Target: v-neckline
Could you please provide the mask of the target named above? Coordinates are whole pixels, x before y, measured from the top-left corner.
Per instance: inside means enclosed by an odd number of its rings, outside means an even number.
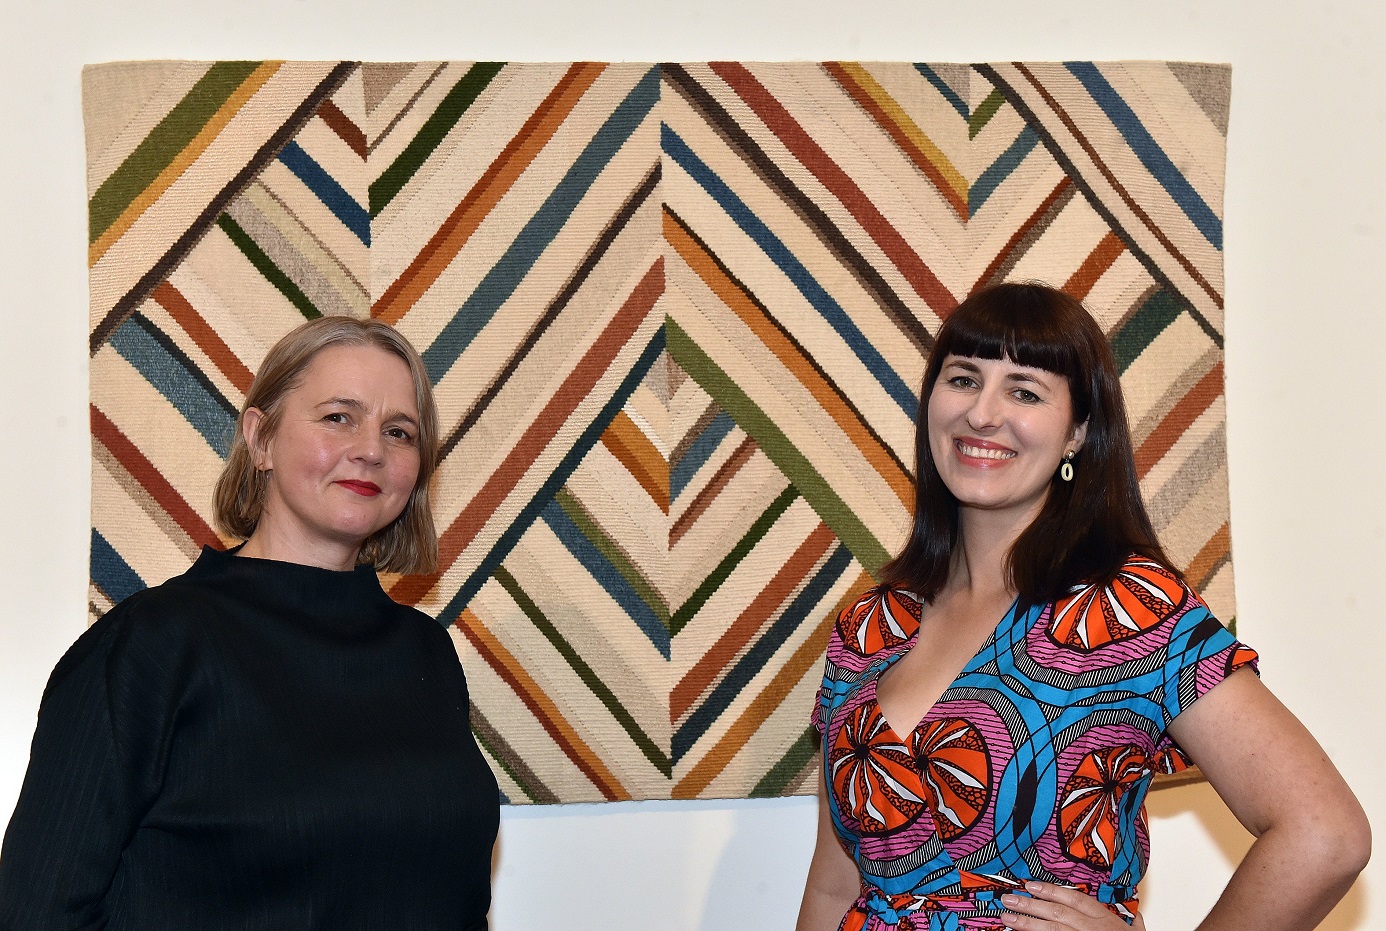
[[[968,658],[955,676],[951,679],[915,725],[907,731],[901,732],[891,722],[879,701],[878,688],[882,678],[915,648],[923,627],[922,617],[919,626],[899,651],[886,658],[884,666],[871,679],[871,700],[875,703],[882,722],[902,744],[906,744],[913,735],[928,722],[931,715],[942,699],[967,673],[974,663],[999,637],[1003,628],[1015,623],[1019,599],[1018,595],[1012,602],[974,653]]]

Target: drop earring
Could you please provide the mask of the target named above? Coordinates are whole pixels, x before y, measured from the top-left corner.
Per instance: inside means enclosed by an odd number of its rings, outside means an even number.
[[[1074,470],[1073,461],[1075,454],[1074,450],[1069,450],[1064,455],[1059,474],[1062,480],[1066,482],[1071,482],[1074,477]]]

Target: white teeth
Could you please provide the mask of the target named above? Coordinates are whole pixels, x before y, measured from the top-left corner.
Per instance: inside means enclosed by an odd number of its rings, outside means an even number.
[[[1016,452],[997,449],[974,447],[960,442],[958,445],[961,452],[969,457],[999,460],[1013,458]]]

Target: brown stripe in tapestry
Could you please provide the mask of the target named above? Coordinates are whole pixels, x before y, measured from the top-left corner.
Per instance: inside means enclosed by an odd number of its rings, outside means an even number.
[[[1138,478],[1143,479],[1149,472],[1168,452],[1189,427],[1223,392],[1223,367],[1220,361],[1176,404],[1167,416],[1134,453]]]
[[[254,376],[175,286],[166,280],[156,287],[151,296],[174,320],[232,384],[243,394],[248,393]]]
[[[1177,295],[1193,317],[1221,350],[1224,344],[1222,334],[1197,309],[1157,263],[1139,246],[1110,209],[1087,183],[1072,161],[1057,142],[1045,129],[1037,116],[1019,93],[1004,80],[994,68],[980,64],[973,67],[1003,94],[1041,140],[1072,181],[1080,187],[1091,206],[1123,240],[1127,248],[1141,263],[1148,273],[1173,294]],[[1080,135],[1068,114],[1061,109],[1048,92],[1041,87],[1039,92],[1053,108],[1079,143],[1095,162],[1097,157],[1089,142]],[[1117,182],[1105,165],[1098,162],[1100,169],[1128,206],[1138,212],[1144,223],[1149,224],[1149,219]],[[1033,84],[1035,78],[1019,63],[1015,63]],[[1215,306],[1222,308],[1222,297],[1214,295]],[[1186,259],[1179,263],[1187,268]],[[1205,290],[1209,290],[1207,283],[1202,281]],[[1168,241],[1159,233],[1162,242]]]
[[[372,308],[372,316],[391,324],[397,323],[427,291],[457,256],[475,230],[547,144],[605,67],[601,64],[583,63],[573,65],[525,122],[399,277],[392,282]]]
[[[164,509],[188,538],[198,546],[220,544],[218,536],[159,471],[119,429],[107,416],[94,405],[89,405],[91,430],[94,439],[102,444],[129,475],[138,482],[158,506]]]
[[[557,804],[562,800],[546,786],[513,748],[498,729],[485,717],[476,704],[472,703],[469,709],[469,723],[478,740],[534,803],[540,804]]]
[[[945,318],[958,302],[921,258],[851,178],[812,138],[782,104],[765,88],[744,64],[732,62],[713,62],[710,66],[737,94],[802,164],[843,204],[916,292],[936,314]]]
[[[523,361],[534,348],[547,330],[572,300],[621,233],[657,187],[661,176],[660,164],[656,163],[596,239],[573,274],[472,406],[442,444],[440,460],[446,458],[476,423]]]
[[[91,451],[94,463],[98,463],[127,496],[129,502],[134,503],[146,516],[183,555],[189,562],[195,561],[199,554],[200,547],[173,518],[152,496],[103,443],[93,438]]]
[[[1084,301],[1098,280],[1106,273],[1125,250],[1125,246],[1117,235],[1109,230],[1093,250],[1063,285],[1062,290],[1079,301]]]
[[[1068,177],[1061,180],[1035,211],[1012,235],[1006,244],[991,261],[974,286],[974,291],[1002,282],[1009,272],[1072,199],[1074,195],[1074,189]]]
[[[626,412],[621,410],[601,437],[601,442],[611,453],[625,467],[665,514],[669,513],[670,500],[668,463]]]
[[[672,525],[670,532],[670,542],[671,546],[677,543],[696,522],[745,464],[759,448],[754,439],[748,435],[728,459],[717,471],[709,482],[699,492],[689,506]]]
[[[364,160],[367,155],[367,147],[365,135],[361,128],[348,117],[331,99],[326,99],[319,107],[316,114],[354,153]]]
[[[777,196],[799,215],[826,249],[838,258],[853,276],[876,301],[884,314],[923,356],[933,345],[932,336],[914,312],[857,249],[820,206],[799,189],[747,132],[685,68],[679,65],[664,64],[661,71],[680,95],[718,134]]]
[[[1230,524],[1224,522],[1190,563],[1184,575],[1196,590],[1202,590],[1218,570],[1230,560]]]
[[[300,104],[283,124],[214,198],[169,249],[112,308],[94,329],[89,339],[89,354],[94,355],[110,336],[181,262],[211,227],[226,207],[279,153],[313,115],[322,101],[330,97],[360,64],[356,62],[342,62],[336,66]]]
[[[709,402],[704,410],[673,448],[669,455],[669,463],[675,464],[680,462],[715,419],[720,409],[714,402]],[[675,394],[671,389],[670,394]]]

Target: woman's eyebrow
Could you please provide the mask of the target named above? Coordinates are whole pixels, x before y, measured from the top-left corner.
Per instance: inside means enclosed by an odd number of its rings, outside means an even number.
[[[319,403],[317,407],[338,406],[345,406],[359,411],[365,409],[365,404],[358,399],[345,397],[334,397]]]
[[[321,407],[343,406],[359,412],[365,412],[368,406],[358,399],[346,397],[334,397],[321,402],[316,406]],[[403,411],[387,411],[384,418],[386,422],[403,421],[418,428],[418,419],[413,415]]]
[[[944,368],[961,368],[967,371],[975,373],[980,372],[980,367],[969,359],[965,358],[960,358],[945,363]]]

